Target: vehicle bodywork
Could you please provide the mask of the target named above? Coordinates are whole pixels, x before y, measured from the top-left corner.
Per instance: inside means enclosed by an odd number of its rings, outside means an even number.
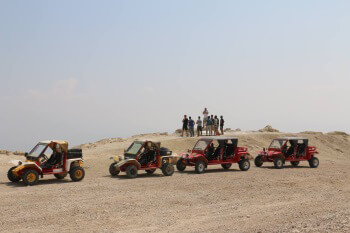
[[[172,152],[165,148],[162,148],[160,142],[155,142],[148,140],[136,140],[130,145],[128,149],[124,151],[124,156],[117,156],[110,158],[115,161],[110,165],[109,171],[112,176],[117,176],[121,172],[125,172],[129,178],[136,178],[138,170],[144,170],[151,175],[156,169],[160,168],[165,176],[169,176],[173,174],[174,170],[172,163],[173,157]]]
[[[247,148],[238,146],[238,138],[234,137],[227,137],[216,136],[212,137],[204,137],[198,140],[193,149],[188,151],[188,153],[184,153],[180,154],[180,158],[177,163],[177,169],[182,172],[188,166],[194,166],[197,173],[204,173],[207,166],[210,165],[216,165],[220,164],[224,169],[229,169],[233,163],[238,163],[241,170],[245,171],[250,168],[249,155]]]
[[[84,174],[82,154],[81,149],[68,150],[68,142],[60,140],[50,140],[39,142],[29,153],[25,153],[26,161],[17,160],[13,160],[9,162],[16,166],[11,168],[8,172],[8,178],[13,182],[17,182],[22,179],[26,184],[31,185],[35,184],[38,181],[39,175],[42,179],[44,175],[55,175],[59,179],[63,179],[69,172],[71,177],[75,181],[79,181],[84,178]],[[50,149],[55,153],[56,165],[54,160],[53,164],[49,163],[53,155],[51,155],[49,159],[46,154],[49,149]],[[72,170],[75,170],[75,174],[71,174]],[[30,173],[28,177],[27,177],[26,173]],[[78,150],[80,153],[75,152]]]
[[[292,166],[298,166],[300,161],[308,161],[310,166],[314,168],[319,166],[319,162],[315,155],[318,154],[316,147],[308,145],[309,141],[307,138],[297,137],[280,137],[282,138],[277,138],[273,140],[267,150],[265,148],[259,152],[258,156],[255,159],[255,165],[258,167],[262,166],[264,162],[273,162],[275,167],[279,169],[283,167],[286,161],[290,162]]]

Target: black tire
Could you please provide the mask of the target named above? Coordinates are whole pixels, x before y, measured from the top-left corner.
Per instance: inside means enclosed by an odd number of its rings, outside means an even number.
[[[134,165],[129,165],[126,169],[126,174],[128,178],[136,178],[138,173],[138,170],[136,166]]]
[[[317,168],[319,165],[319,159],[317,157],[313,157],[309,160],[309,164],[311,168]]]
[[[110,171],[111,176],[117,176],[120,172],[120,170],[117,170],[114,165],[118,164],[115,162],[111,164],[109,168],[109,173]]]
[[[172,176],[174,172],[174,170],[175,170],[173,165],[169,163],[164,163],[162,166],[162,172],[164,176]]]
[[[241,171],[246,171],[250,169],[250,163],[249,159],[242,159],[239,163],[239,167]]]
[[[36,184],[37,183],[39,179],[39,175],[37,171],[30,169],[31,170],[27,170],[24,174],[22,178],[24,183],[31,186]]]
[[[151,174],[150,175],[154,173],[156,170],[157,169],[153,169],[149,170],[145,170],[147,174]]]
[[[196,162],[195,165],[195,172],[199,174],[201,174],[205,172],[206,168],[206,163],[202,160],[200,160]]]
[[[222,168],[226,170],[227,170],[233,165],[231,164],[221,164]]]
[[[18,176],[14,174],[13,174],[12,170],[16,168],[16,166],[11,168],[8,170],[7,176],[10,181],[16,183],[14,182],[19,182],[21,179],[22,178]]]
[[[257,156],[256,158],[255,156],[254,163],[256,167],[261,167],[263,165],[262,156]]]
[[[180,171],[184,171],[186,168],[186,163],[185,165],[184,160],[185,159],[181,158],[177,161],[176,166],[177,170]]]
[[[83,180],[83,179],[85,175],[85,171],[82,167],[78,166],[74,166],[76,167],[72,167],[70,171],[69,170],[70,178],[75,182],[77,182]]]
[[[293,167],[297,167],[299,165],[299,161],[292,161],[290,162]]]
[[[283,158],[275,158],[274,161],[274,167],[277,169],[282,169],[284,164],[283,160],[281,159]]]
[[[67,175],[67,173],[63,173],[65,174],[54,174],[54,176],[58,179],[64,179]]]

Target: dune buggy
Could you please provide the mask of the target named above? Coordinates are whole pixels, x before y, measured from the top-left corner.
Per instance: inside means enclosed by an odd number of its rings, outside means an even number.
[[[308,144],[308,139],[299,137],[284,137],[280,138],[274,139],[267,150],[265,148],[261,151],[259,151],[259,155],[255,158],[255,165],[260,168],[264,162],[273,162],[275,168],[280,169],[284,166],[286,161],[290,162],[292,166],[297,167],[301,161],[308,161],[311,168],[317,168],[319,164],[319,161],[315,154],[318,154],[316,147],[310,146]]]
[[[174,167],[172,164],[172,152],[165,148],[160,147],[160,142],[154,142],[146,140],[141,141],[139,140],[133,142],[128,149],[124,151],[124,159],[120,156],[112,157],[114,161],[110,166],[109,171],[112,176],[117,176],[121,172],[126,172],[127,177],[132,178],[137,177],[138,171],[141,170],[145,170],[148,174],[152,174],[159,168],[165,176],[169,176],[173,175],[174,171]]]
[[[204,173],[208,165],[216,165],[220,164],[223,168],[227,170],[231,167],[233,163],[238,163],[240,170],[247,171],[250,167],[250,163],[248,158],[249,154],[247,148],[242,147],[238,147],[238,138],[234,137],[226,137],[217,136],[213,137],[206,137],[199,139],[192,150],[190,150],[186,153],[180,154],[180,158],[177,162],[176,166],[178,171],[184,171],[187,166],[194,166],[197,173]]]
[[[68,150],[68,145],[67,141],[52,140],[48,141],[43,141],[38,143],[29,153],[25,153],[26,161],[14,160],[10,161],[16,166],[10,168],[8,172],[8,179],[12,182],[19,182],[21,179],[27,185],[33,185],[37,183],[40,176],[42,179],[44,175],[54,175],[58,179],[64,179],[68,173],[73,181],[80,181],[85,177],[85,172],[83,167],[82,150],[80,149],[72,149]]]

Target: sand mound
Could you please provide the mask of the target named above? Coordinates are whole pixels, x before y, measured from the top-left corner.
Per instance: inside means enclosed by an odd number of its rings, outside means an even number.
[[[300,134],[313,134],[311,135],[320,134],[324,134],[322,132],[308,131],[302,131],[304,132],[300,132]]]
[[[342,136],[350,136],[350,135],[345,132],[341,131],[335,131],[327,133],[327,135],[331,135]]]
[[[270,125],[265,126],[262,130],[261,128],[259,131],[260,132],[279,132],[279,130],[275,129]]]

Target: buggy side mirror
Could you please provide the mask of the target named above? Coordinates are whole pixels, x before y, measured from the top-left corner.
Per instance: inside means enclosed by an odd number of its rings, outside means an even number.
[[[266,152],[266,148],[264,146],[263,151]]]
[[[24,156],[27,157],[28,156],[28,152],[25,152]]]
[[[188,153],[192,152],[190,151],[192,150],[188,149]]]
[[[126,151],[126,149],[124,149],[124,154]]]

